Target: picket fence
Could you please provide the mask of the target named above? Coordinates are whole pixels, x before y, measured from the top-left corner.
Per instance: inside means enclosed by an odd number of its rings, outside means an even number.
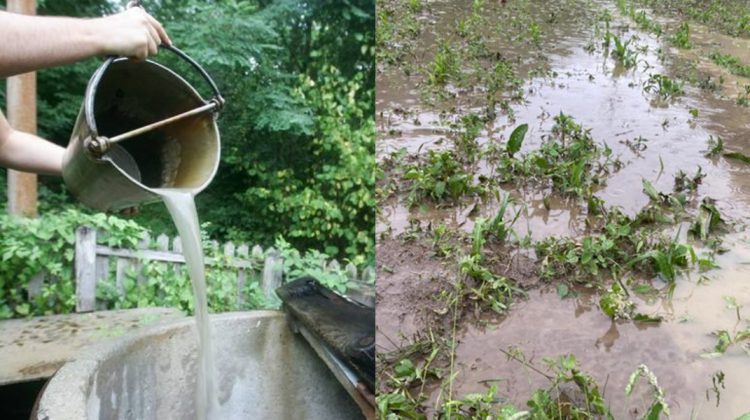
[[[108,279],[115,274],[115,283],[120,293],[124,293],[123,285],[128,271],[132,269],[139,273],[139,267],[147,261],[154,261],[173,266],[176,271],[185,269],[185,262],[179,237],[171,238],[163,234],[158,236],[154,242],[147,234],[139,243],[136,249],[114,248],[97,244],[97,230],[86,226],[80,226],[76,232],[74,268],[76,289],[76,312],[88,312],[96,310],[96,286],[98,282]],[[244,304],[243,292],[248,281],[259,281],[264,294],[269,301],[276,300],[274,290],[281,285],[283,277],[282,262],[278,252],[272,249],[264,251],[257,245],[252,249],[246,244],[236,245],[230,241],[222,245],[213,240],[210,245],[216,250],[221,250],[226,259],[221,262],[237,271],[236,299],[239,308]],[[370,269],[359,274],[353,265],[348,265],[345,270],[351,286],[349,291],[361,302],[374,304],[374,291],[371,285],[373,273]],[[262,264],[254,263],[249,257],[259,255],[265,256]],[[333,259],[328,264],[331,270],[339,270],[339,263]],[[215,264],[215,258],[206,258],[206,265]],[[113,257],[115,262],[111,264]]]

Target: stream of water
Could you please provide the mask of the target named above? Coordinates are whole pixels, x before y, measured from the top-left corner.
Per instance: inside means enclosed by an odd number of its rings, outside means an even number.
[[[188,189],[172,189],[163,188],[154,190],[162,197],[176,226],[182,242],[183,250],[192,283],[195,304],[194,308],[199,339],[196,402],[196,417],[201,420],[214,417],[211,415],[217,413],[214,381],[215,363],[211,341],[211,331],[208,314],[204,260],[198,218],[192,191]]]

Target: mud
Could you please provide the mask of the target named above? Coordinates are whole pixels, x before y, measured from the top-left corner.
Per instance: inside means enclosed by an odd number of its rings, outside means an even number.
[[[586,48],[593,40],[601,43],[591,21],[582,18],[565,25],[543,26],[542,50],[550,75],[528,79],[523,85],[524,101],[512,105],[512,117],[501,112],[481,133],[479,143],[503,142],[517,125],[528,122],[530,129],[521,153],[535,149],[554,123],[551,117],[563,111],[592,132],[593,138],[608,145],[626,165],[607,179],[607,184],[596,193],[609,206],[618,206],[631,216],[649,202],[640,184],[643,177],[663,191],[671,191],[676,173],[680,170],[692,175],[699,167],[707,174],[696,195],[713,197],[723,215],[734,222],[737,233],[726,238],[727,254],[718,257],[719,269],[708,272],[709,282],[702,282],[698,272],[679,279],[673,299],[637,300],[640,311],[663,316],[665,321],[657,325],[612,321],[597,308],[598,297],[585,295],[562,301],[551,288],[530,292],[528,300],[515,303],[506,318],[487,323],[463,322],[456,355],[459,371],[454,384],[454,397],[485,390],[496,379],[500,393],[522,408],[533,389],[546,386],[548,381],[507,358],[499,349],[517,346],[532,359],[571,353],[604,387],[617,419],[641,416],[649,401],[637,396],[625,399],[624,388],[629,374],[643,362],[657,374],[675,418],[734,418],[749,410],[750,391],[743,381],[750,373],[747,356],[739,346],[732,346],[725,355],[710,360],[702,357],[717,341],[710,333],[720,329],[735,330],[747,327],[747,313],[739,323],[733,310],[727,309],[724,296],[734,296],[739,303],[750,307],[750,285],[745,280],[750,269],[750,242],[743,232],[750,219],[750,165],[721,158],[705,158],[709,136],[723,137],[726,150],[750,154],[750,111],[735,102],[750,80],[732,75],[706,57],[712,50],[738,56],[743,63],[750,64],[750,41],[721,35],[701,25],[691,24],[693,49],[681,51],[667,43],[668,34],[659,38],[640,30],[614,8],[614,2],[595,1],[592,10],[609,10],[614,17],[612,32],[634,42],[640,50],[637,69],[624,70],[598,46],[593,52]],[[448,269],[428,246],[403,241],[415,227],[423,229],[442,223],[469,233],[476,217],[494,217],[498,204],[492,200],[467,199],[449,206],[423,203],[410,209],[398,193],[380,204],[378,223],[378,333],[378,351],[390,351],[410,342],[404,339],[424,332],[432,322],[424,314],[445,309],[434,297],[445,285],[430,280],[451,275]],[[426,106],[420,95],[421,75],[407,76],[392,69],[378,74],[378,159],[404,147],[410,155],[451,147],[449,121],[469,112],[484,113],[478,92],[464,91],[451,100]],[[522,215],[514,227],[520,236],[538,240],[551,236],[579,236],[586,230],[580,203],[554,197],[544,206],[545,192],[507,187]],[[666,103],[643,91],[650,74],[665,74],[675,78],[685,77],[686,67],[701,79],[709,76],[719,84],[716,92],[685,84],[685,95]],[[435,36],[470,9],[469,2],[432,2],[434,19],[420,41],[418,64],[431,60]],[[713,373],[724,371],[727,384],[717,408],[715,398],[705,398]],[[493,38],[494,46],[510,56],[524,54],[512,38]],[[632,151],[625,143],[638,137],[646,139],[644,151]],[[673,20],[651,16],[669,28],[680,23]],[[542,19],[538,6],[547,2],[524,2]],[[667,54],[662,62],[659,50]]]

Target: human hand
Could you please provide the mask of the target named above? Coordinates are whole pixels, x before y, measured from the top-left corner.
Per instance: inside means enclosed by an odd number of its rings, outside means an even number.
[[[142,60],[151,55],[157,54],[159,45],[164,44],[171,45],[171,41],[161,24],[140,7],[132,7],[121,13],[93,20],[94,28],[94,34],[101,42],[102,55],[115,55],[131,57]]]

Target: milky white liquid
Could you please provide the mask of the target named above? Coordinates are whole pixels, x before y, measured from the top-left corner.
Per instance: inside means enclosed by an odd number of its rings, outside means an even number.
[[[199,338],[196,401],[196,418],[203,420],[214,417],[217,412],[217,403],[214,385],[214,359],[211,341],[211,333],[208,315],[204,260],[197,213],[192,192],[186,189],[170,189],[162,188],[154,190],[163,199],[176,226],[181,240],[183,251],[193,287],[194,301],[194,308]]]

